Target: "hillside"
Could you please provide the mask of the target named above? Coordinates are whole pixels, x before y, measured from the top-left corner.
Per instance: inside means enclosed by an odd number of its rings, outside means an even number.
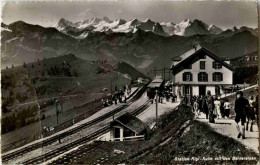
[[[147,78],[143,74],[136,70],[128,64],[124,63],[112,63],[108,60],[90,61],[81,59],[72,54],[71,54],[58,57],[40,60],[38,58],[37,62],[29,63],[25,63],[20,66],[8,68],[2,70],[2,98],[8,102],[8,107],[25,102],[32,101],[35,99],[39,99],[57,96],[61,94],[67,94],[78,91],[82,92],[86,92],[93,88],[100,92],[105,87],[110,89],[110,80],[116,81],[116,84],[121,85],[125,83],[129,83],[132,79],[136,79],[139,77]],[[18,95],[15,100],[11,99],[10,95]]]
[[[244,55],[236,58],[233,58],[231,61],[232,66],[234,66],[236,68],[247,67],[251,66],[249,67],[257,66],[258,64],[259,59],[257,50],[256,52],[254,52],[247,54]]]
[[[140,77],[147,78],[144,75],[126,63],[115,63],[112,61],[106,60],[90,61],[81,59],[72,54],[40,60],[39,59],[35,62],[31,63],[25,63],[20,66],[8,68],[2,70],[2,99],[3,103],[2,110],[2,116],[5,122],[1,122],[4,127],[3,132],[8,132],[40,120],[42,116],[41,112],[46,110],[55,111],[54,101],[60,96],[69,96],[86,95],[83,103],[91,102],[96,99],[100,99],[107,96],[116,86],[120,88],[124,85],[131,83],[131,80]],[[66,100],[70,105],[64,108],[72,108],[78,106],[79,104],[71,98]],[[15,119],[12,126],[6,126],[5,124]],[[127,66],[128,69],[126,70],[121,66]],[[104,89],[108,89],[105,92]]]

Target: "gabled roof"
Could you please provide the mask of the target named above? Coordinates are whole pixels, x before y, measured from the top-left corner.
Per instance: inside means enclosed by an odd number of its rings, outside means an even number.
[[[131,130],[137,134],[141,133],[141,132],[147,128],[148,128],[148,125],[144,123],[139,119],[129,113],[127,113],[114,120]]]
[[[171,60],[175,61],[183,61],[184,60],[193,54],[197,51],[201,49],[202,47],[199,45],[197,45],[195,46],[182,54],[179,56],[177,56]]]
[[[197,56],[198,55],[202,52],[206,52],[206,56],[207,55],[216,61],[220,62],[221,64],[230,70],[234,70],[230,65],[223,61],[223,58],[221,57],[216,56],[216,55],[204,47],[199,46],[199,48],[198,46],[195,52],[195,48],[193,48],[190,50],[189,50],[183,54],[179,56],[180,58],[181,56],[182,60],[174,66],[171,67],[171,70],[179,69],[182,65],[184,62],[188,62],[188,60],[190,60]],[[225,61],[229,61],[227,60],[229,59],[225,60]]]

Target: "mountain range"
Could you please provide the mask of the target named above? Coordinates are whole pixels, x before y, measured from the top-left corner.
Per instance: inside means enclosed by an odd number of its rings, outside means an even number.
[[[144,21],[140,21],[137,19],[133,19],[129,21],[123,20],[124,19],[119,19],[112,21],[109,18],[105,17],[103,19],[97,18],[88,19],[83,21],[74,23],[63,18],[59,20],[59,22],[53,26],[60,31],[65,33],[72,34],[72,32],[79,34],[74,37],[82,38],[86,37],[89,31],[96,32],[103,32],[110,33],[117,32],[126,33],[130,32],[134,33],[139,29],[147,32],[148,31],[153,32],[160,35],[167,36],[175,35],[184,36],[190,36],[200,34],[214,34],[216,35],[228,31],[224,31],[220,28],[214,25],[209,25],[200,20],[196,19],[192,21],[190,19],[186,19],[177,24],[170,22],[164,22],[160,23],[147,19]],[[258,29],[249,28],[244,26],[239,29],[235,27],[232,29],[227,29],[233,32],[237,30],[249,30],[252,34],[256,35]]]
[[[149,76],[152,76],[154,67],[170,67],[172,57],[180,55],[193,46],[191,44],[198,43],[206,47],[214,53],[220,56],[226,56],[233,58],[241,56],[258,50],[257,44],[258,40],[256,36],[258,30],[247,27],[235,28],[223,31],[219,28],[213,25],[209,25],[198,20],[191,21],[185,20],[178,24],[168,23],[156,23],[148,19],[143,22],[136,19],[129,21],[120,20],[112,21],[108,19],[105,18],[101,19],[92,19],[81,22],[73,23],[62,18],[55,27],[43,27],[38,25],[34,25],[20,21],[15,22],[8,25],[2,23],[1,40],[2,68],[12,64],[19,65],[30,62],[37,61],[37,59],[50,58],[61,56],[65,54],[73,54],[83,59],[90,60],[107,59],[117,61],[123,61],[128,63]],[[109,26],[110,28],[104,28]],[[166,30],[167,28],[172,30]],[[177,31],[179,35],[176,35]],[[173,35],[168,34],[173,33]]]

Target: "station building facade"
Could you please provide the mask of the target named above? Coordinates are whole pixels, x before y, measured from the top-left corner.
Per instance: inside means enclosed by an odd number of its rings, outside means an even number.
[[[209,89],[212,95],[219,95],[224,93],[225,86],[229,86],[233,84],[233,69],[230,65],[230,59],[225,57],[220,57],[216,55],[204,47],[197,45],[193,45],[191,49],[176,58],[172,59],[172,63],[171,70],[173,74],[173,93],[177,95],[178,98],[189,95],[194,95],[198,96],[202,95],[204,96]]]

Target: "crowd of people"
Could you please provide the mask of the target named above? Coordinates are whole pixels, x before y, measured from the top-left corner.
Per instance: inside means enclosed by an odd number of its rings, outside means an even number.
[[[103,107],[107,107],[114,104],[117,105],[119,103],[126,103],[127,97],[130,95],[131,91],[131,87],[128,87],[126,84],[125,86],[124,84],[123,89],[116,90],[118,89],[116,88],[115,87],[115,91],[112,95],[112,96],[105,99],[102,99],[101,101],[103,105]]]
[[[177,96],[174,94],[173,94],[169,91],[166,90],[162,92],[160,91],[158,91],[158,103],[163,103],[165,99],[166,102],[171,102],[173,103],[177,101]],[[155,100],[156,98],[156,92],[154,91],[150,92],[147,93],[147,94],[152,104],[157,100]]]
[[[195,113],[195,117],[197,118],[199,117],[201,113],[204,113],[206,115],[206,119],[209,119],[210,124],[211,123],[215,123],[215,118],[229,118],[230,114],[230,103],[228,99],[221,98],[212,96],[210,91],[208,91],[206,96],[197,96],[183,97],[182,102],[182,104],[184,104],[192,107],[193,112]]]
[[[195,118],[199,118],[200,114],[203,113],[206,115],[206,119],[208,119],[210,124],[211,123],[215,123],[215,120],[218,119],[230,118],[230,115],[231,105],[228,99],[226,98],[221,98],[213,96],[212,96],[210,91],[207,91],[207,95],[205,96],[188,96],[190,97],[185,96],[182,98],[181,103],[192,107],[192,109],[195,114]],[[235,107],[234,108],[236,114],[235,121],[237,124],[236,126],[239,133],[237,138],[243,137],[241,138],[245,139],[245,130],[253,132],[253,126],[255,123],[259,124],[258,105],[258,97],[257,95],[255,100],[253,96],[250,96],[249,100],[243,97],[243,92],[240,91],[236,93]],[[239,122],[241,122],[242,127],[242,131],[241,131],[239,126]],[[249,127],[250,124],[250,129]]]

